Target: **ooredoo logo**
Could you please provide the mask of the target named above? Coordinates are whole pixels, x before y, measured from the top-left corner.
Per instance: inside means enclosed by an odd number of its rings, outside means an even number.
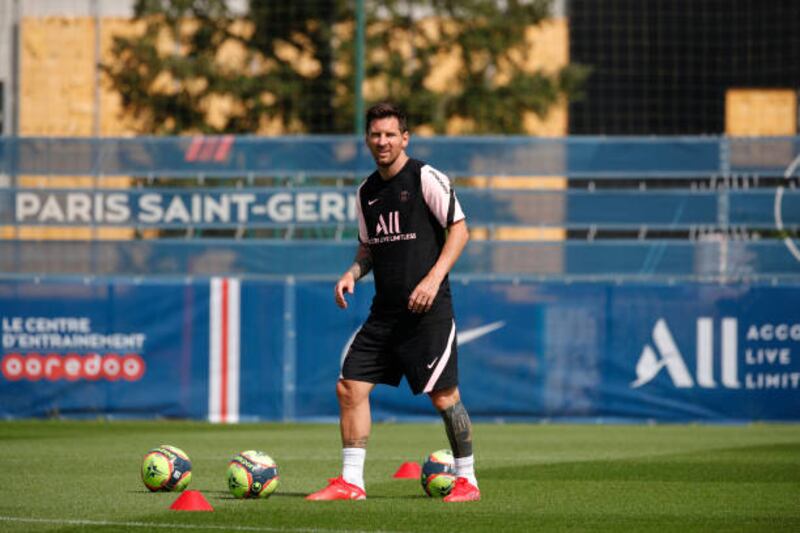
[[[139,354],[131,353],[122,355],[111,353],[102,355],[94,353],[85,355],[73,354],[46,354],[30,353],[26,354],[12,353],[4,356],[0,365],[3,376],[6,380],[13,381],[25,380],[36,381],[43,379],[49,381],[56,381],[60,380],[75,381],[82,379],[93,381],[101,380],[114,381],[121,379],[127,381],[139,381],[145,373],[145,363]]]

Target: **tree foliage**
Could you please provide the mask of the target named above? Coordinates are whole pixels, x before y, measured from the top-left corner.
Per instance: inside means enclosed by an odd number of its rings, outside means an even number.
[[[322,133],[340,133],[353,131],[355,63],[355,2],[351,0],[294,0],[290,2],[251,0],[246,13],[233,13],[224,0],[136,0],[135,17],[141,31],[132,36],[115,36],[112,48],[113,60],[103,67],[114,89],[120,94],[124,112],[133,117],[143,133],[174,134],[189,132],[218,133],[251,133],[268,131]],[[577,97],[587,71],[574,64],[549,74],[526,67],[526,31],[548,18],[551,0],[366,0],[367,29],[365,94],[369,101],[391,99],[407,109],[412,125],[426,125],[431,132],[446,133],[454,117],[460,119],[469,133],[522,133],[525,110],[544,116],[559,99]]]

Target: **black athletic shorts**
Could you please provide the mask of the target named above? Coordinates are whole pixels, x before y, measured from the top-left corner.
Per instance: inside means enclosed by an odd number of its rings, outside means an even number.
[[[371,314],[356,335],[342,362],[341,378],[379,384],[397,386],[405,375],[413,394],[427,393],[456,386],[458,382],[456,328],[453,318],[429,320],[423,315],[404,315],[400,318],[382,317]]]

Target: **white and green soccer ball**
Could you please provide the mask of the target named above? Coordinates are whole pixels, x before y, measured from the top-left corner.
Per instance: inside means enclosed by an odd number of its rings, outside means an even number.
[[[268,498],[277,488],[279,484],[279,478],[277,464],[270,456],[260,451],[248,450],[240,453],[230,460],[227,472],[227,481],[228,487],[233,496],[237,498]]]
[[[421,484],[426,494],[432,497],[443,497],[449,494],[455,484],[456,478],[456,474],[453,455],[449,449],[441,449],[434,452],[427,456],[423,464],[421,474]]]
[[[142,480],[147,488],[151,491],[168,491],[181,492],[188,486],[191,480],[191,462],[187,454],[179,448],[169,445],[162,445],[148,451],[143,458],[141,469]]]

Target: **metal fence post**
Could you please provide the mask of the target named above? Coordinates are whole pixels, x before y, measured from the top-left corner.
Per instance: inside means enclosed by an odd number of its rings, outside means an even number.
[[[283,420],[288,422],[296,419],[296,359],[297,355],[296,336],[296,282],[294,276],[288,276],[285,281],[284,288],[284,339],[282,384],[283,388]]]
[[[355,133],[358,135],[363,135],[365,131],[364,102],[363,88],[365,65],[365,9],[364,0],[356,0],[356,32],[355,63],[355,85],[354,89],[355,105]]]

